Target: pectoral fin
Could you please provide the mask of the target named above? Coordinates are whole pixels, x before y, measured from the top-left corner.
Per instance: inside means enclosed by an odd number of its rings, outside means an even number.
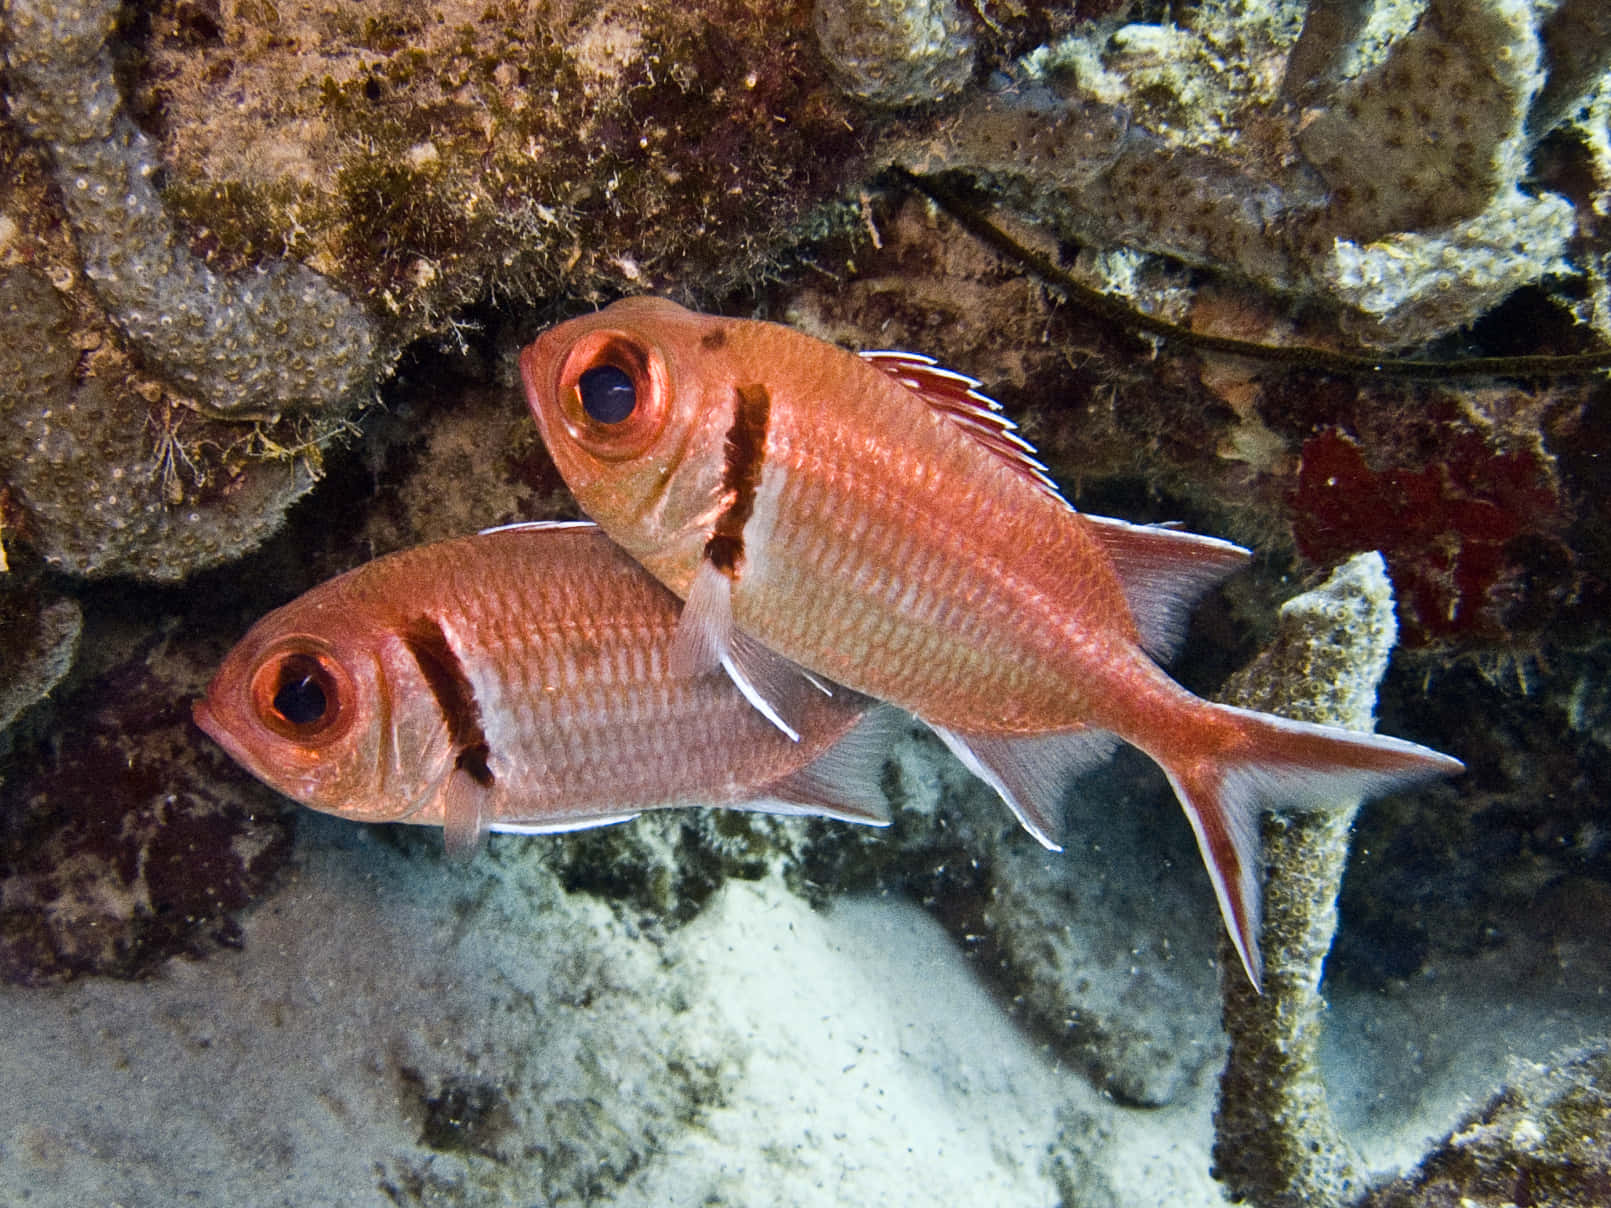
[[[701,561],[685,601],[670,651],[670,670],[676,676],[695,676],[712,672],[729,657],[734,631],[732,615],[732,579],[706,556]]]
[[[806,687],[827,692],[827,687],[796,665],[736,629],[732,617],[732,579],[710,559],[703,559],[683,607],[670,652],[670,669],[674,675],[689,676],[706,674],[721,668],[750,703],[792,741],[799,741],[799,729],[792,719],[799,716],[799,693]]]
[[[486,787],[462,767],[456,769],[448,776],[441,793],[445,851],[449,859],[458,863],[467,862],[477,854],[484,842],[489,820],[487,816],[488,794]]]

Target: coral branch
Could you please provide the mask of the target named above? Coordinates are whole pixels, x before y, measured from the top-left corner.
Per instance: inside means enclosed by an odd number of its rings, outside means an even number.
[[[87,276],[114,321],[150,362],[199,402],[216,412],[273,414],[288,408],[353,402],[373,382],[376,340],[368,317],[325,279],[299,263],[273,262],[239,281],[217,276],[182,246],[152,182],[159,165],[150,144],[124,113],[107,44],[119,7],[115,0],[86,0],[78,5],[39,0],[13,0],[5,6],[11,110],[28,134],[50,147],[58,184]]]
[[[1232,1043],[1221,1083],[1214,1153],[1217,1174],[1233,1196],[1267,1208],[1338,1208],[1357,1199],[1364,1190],[1355,1155],[1333,1121],[1316,1057],[1324,1002],[1319,991],[1323,963],[1336,927],[1336,901],[1347,856],[1349,829],[1358,804],[1342,802],[1336,809],[1293,815],[1267,815],[1262,828],[1267,872],[1264,919],[1265,991],[1262,998],[1239,977],[1234,955],[1225,958],[1224,1022]],[[1223,696],[1228,703],[1366,731],[1372,728],[1376,690],[1396,638],[1392,593],[1379,554],[1354,556],[1323,585],[1283,606],[1277,641],[1228,684]]]

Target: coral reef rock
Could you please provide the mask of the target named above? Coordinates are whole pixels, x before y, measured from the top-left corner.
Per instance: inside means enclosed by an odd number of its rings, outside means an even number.
[[[814,7],[813,22],[817,40],[837,84],[849,96],[871,105],[897,108],[939,103],[960,94],[972,80],[975,50],[971,16],[954,0],[818,0]]]
[[[1145,250],[1208,266],[1268,290],[1340,309],[1354,337],[1387,347],[1422,344],[1479,317],[1516,289],[1566,268],[1576,226],[1588,218],[1572,200],[1528,185],[1533,145],[1546,130],[1528,127],[1529,112],[1550,75],[1534,7],[1519,0],[1435,0],[1406,28],[1352,18],[1316,23],[1300,38],[1297,7],[1203,5],[1173,25],[1096,26],[1030,53],[1011,67],[1012,86],[976,96],[932,133],[893,132],[886,145],[889,156],[917,171],[961,171],[987,183],[1005,204],[1074,243]],[[1579,21],[1595,47],[1561,68],[1551,112],[1566,118],[1594,84],[1611,39],[1600,20]],[[1101,288],[1124,293],[1121,275],[1092,279]],[[1342,14],[1349,6],[1315,5]]]
[[[1547,1204],[1557,1208],[1596,1208],[1611,1201],[1611,1054],[1599,1048],[1546,1064],[1516,1063],[1509,1084],[1429,1153],[1417,1171],[1373,1192],[1362,1201],[1361,1208],[1501,1208],[1525,1204]]]

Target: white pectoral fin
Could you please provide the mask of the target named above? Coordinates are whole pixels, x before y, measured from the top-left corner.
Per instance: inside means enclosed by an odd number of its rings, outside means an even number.
[[[702,558],[684,604],[670,652],[670,669],[674,675],[688,677],[711,673],[728,658],[734,631],[732,612],[732,579],[707,558]]]
[[[1109,732],[1090,728],[1028,735],[967,732],[930,726],[965,766],[999,793],[1028,832],[1047,849],[1060,850],[1059,838],[1063,830],[1061,804],[1071,778],[1107,759],[1120,740]]]
[[[684,605],[670,651],[670,669],[675,676],[695,676],[721,669],[757,711],[793,741],[799,741],[799,728],[791,719],[799,714],[798,695],[803,685],[831,694],[831,688],[787,659],[735,629],[732,613],[732,579],[708,559],[702,561]]]
[[[449,860],[463,864],[474,857],[483,845],[488,828],[487,810],[489,802],[487,789],[463,769],[456,769],[448,775],[441,792],[445,850]]]
[[[792,741],[800,741],[800,731],[789,719],[798,715],[801,708],[800,693],[806,689],[832,693],[824,684],[795,664],[741,633],[734,632],[729,651],[720,664],[733,683],[755,709]]]

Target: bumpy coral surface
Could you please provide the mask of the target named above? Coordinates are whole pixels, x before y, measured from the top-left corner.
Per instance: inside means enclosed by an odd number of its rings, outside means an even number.
[[[1342,21],[1333,38],[1308,37],[1295,81],[1279,70],[1297,32],[1291,6],[1207,6],[1177,26],[1138,25],[1070,38],[1028,56],[1015,67],[1012,87],[978,98],[933,137],[896,136],[889,153],[917,169],[960,170],[989,179],[1019,209],[1071,240],[1155,251],[1251,280],[1264,287],[1342,310],[1355,337],[1388,347],[1422,343],[1478,318],[1514,290],[1564,266],[1577,215],[1567,198],[1523,188],[1533,141],[1547,131],[1527,126],[1533,101],[1550,76],[1533,7],[1515,0],[1435,0],[1410,27],[1391,34]],[[1564,63],[1555,80],[1579,102],[1594,78]],[[1281,86],[1304,97],[1304,110],[1293,107]],[[1122,292],[1122,277],[1100,282]]]
[[[867,103],[897,108],[940,103],[960,94],[970,82],[975,67],[974,20],[956,0],[819,0],[814,9],[814,26],[818,44],[839,87],[850,96]]]
[[[6,670],[6,682],[0,686],[0,735],[30,706],[48,694],[66,675],[75,655],[82,627],[82,614],[77,602],[70,599],[54,599],[15,589],[0,592],[0,650]]]
[[[240,280],[222,279],[181,245],[151,179],[160,168],[156,150],[124,113],[108,42],[120,7],[116,0],[88,0],[75,6],[14,0],[6,10],[11,113],[28,135],[49,148],[58,186],[89,280],[124,334],[181,387],[219,411],[251,410],[271,414],[287,406],[347,403],[371,378],[374,336],[362,311],[322,277],[295,262],[270,261]]]
[[[1339,801],[1319,811],[1265,817],[1262,826],[1265,865],[1263,943],[1267,968],[1264,995],[1238,980],[1223,983],[1226,1031],[1231,1037],[1230,1055],[1221,1078],[1214,1153],[1217,1174],[1233,1197],[1270,1208],[1339,1208],[1354,1201],[1362,1184],[1357,1158],[1335,1123],[1319,1067],[1320,1030],[1325,1007],[1318,988],[1337,924],[1336,903],[1349,853],[1349,836],[1358,801]],[[1280,713],[1300,720],[1369,731],[1374,721],[1377,690],[1397,638],[1392,589],[1379,554],[1351,558],[1319,587],[1284,604],[1277,639],[1224,686],[1226,703]]]

